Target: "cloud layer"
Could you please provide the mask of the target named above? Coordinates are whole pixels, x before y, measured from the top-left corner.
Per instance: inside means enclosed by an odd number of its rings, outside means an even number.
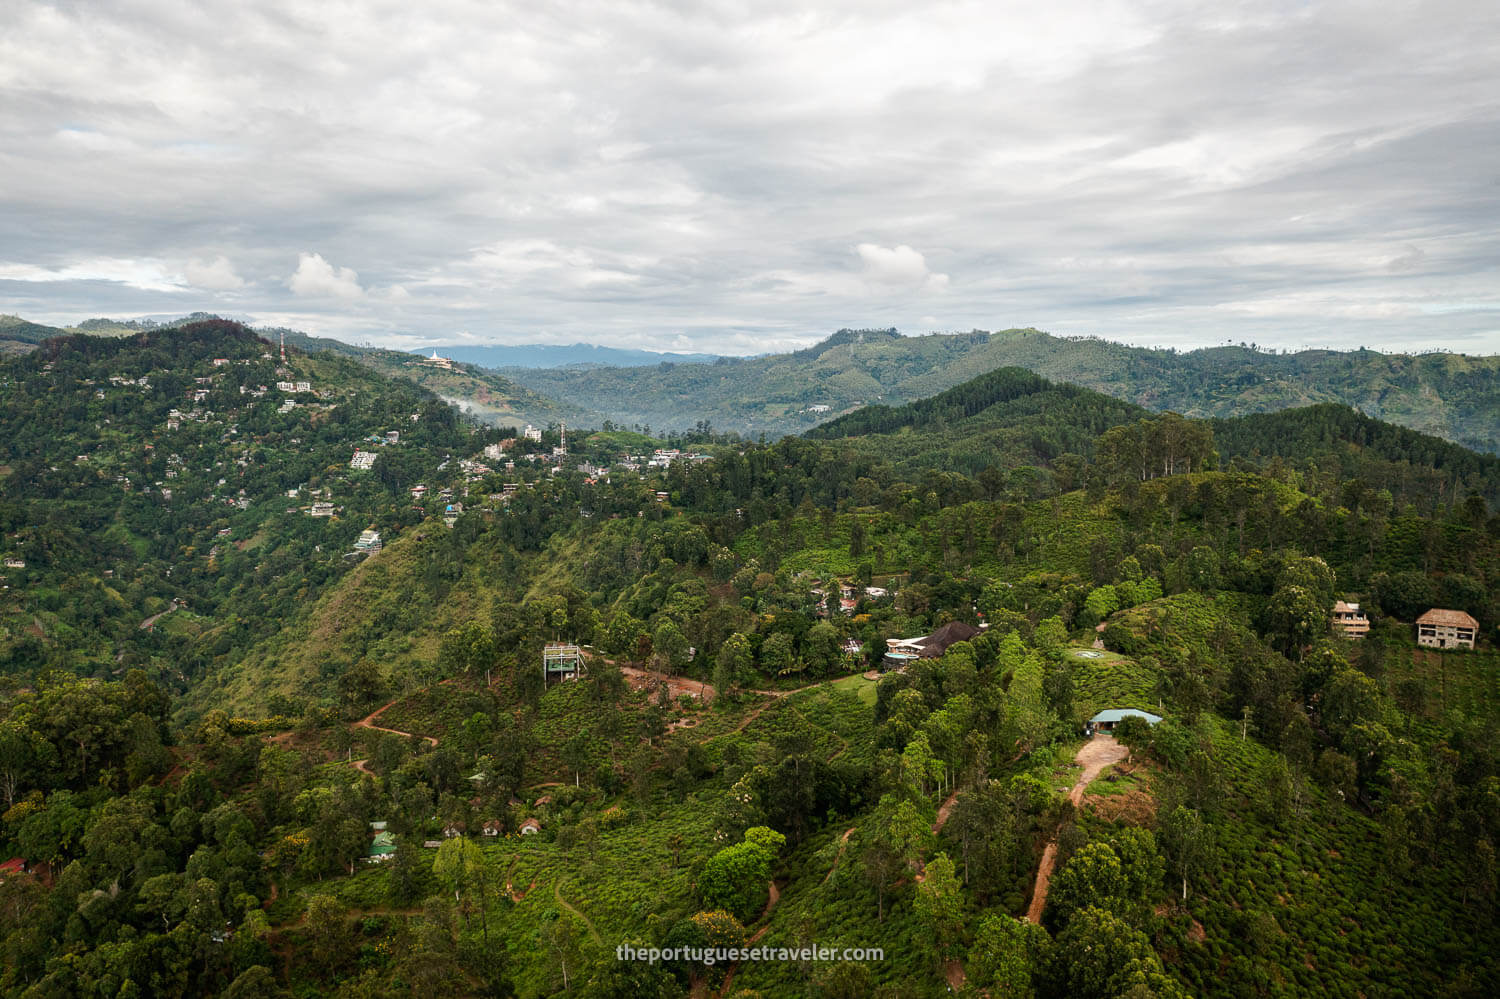
[[[150,0],[83,6],[16,0],[0,47],[0,309],[47,321],[207,309],[395,346],[453,340],[461,329],[490,342],[563,341],[746,353],[807,343],[841,326],[959,329],[1021,326],[1180,346],[1230,341],[1500,352],[1500,187],[1500,7],[1454,2],[1304,3],[1070,0],[1015,11],[990,3],[670,4],[435,2],[427,5],[179,4]]]

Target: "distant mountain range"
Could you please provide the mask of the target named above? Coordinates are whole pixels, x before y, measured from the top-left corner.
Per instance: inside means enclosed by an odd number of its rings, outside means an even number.
[[[1411,355],[1320,350],[1278,354],[1247,347],[1219,347],[1186,352],[1142,348],[1091,338],[1061,338],[1032,329],[907,337],[891,330],[842,330],[817,345],[792,353],[750,358],[721,358],[712,363],[581,369],[504,369],[516,383],[626,424],[647,424],[658,429],[686,429],[705,419],[718,429],[773,436],[796,433],[869,404],[898,405],[932,395],[999,367],[1021,367],[1055,381],[1080,385],[1155,411],[1171,410],[1190,416],[1223,418],[1327,402],[1343,403],[1371,416],[1487,452],[1500,453],[1500,358],[1440,353]]]
[[[415,352],[429,357],[434,350],[439,356],[462,362],[490,368],[567,368],[583,366],[639,367],[670,363],[709,363],[717,360],[718,355],[694,353],[682,354],[574,343],[570,345],[538,344],[503,346],[448,345]]]
[[[363,347],[288,330],[262,329],[260,333],[306,350],[339,352],[383,373],[410,379],[491,422],[600,426],[604,421],[665,431],[693,429],[706,422],[718,430],[773,437],[800,433],[868,405],[898,406],[932,396],[999,367],[1020,367],[1055,382],[1077,385],[1150,410],[1221,419],[1325,403],[1340,403],[1367,415],[1491,454],[1500,454],[1500,357],[1436,353],[1416,355],[1320,350],[1281,354],[1245,347],[1220,347],[1183,352],[1135,347],[1093,338],[1062,338],[1032,329],[907,337],[894,330],[843,330],[802,351],[749,358],[670,354],[585,345],[498,347],[452,346],[435,348],[453,367],[426,364],[409,352]],[[122,335],[206,318],[198,314],[172,324],[92,320],[66,330],[0,316],[0,354],[24,352],[46,337],[81,330],[99,335]]]

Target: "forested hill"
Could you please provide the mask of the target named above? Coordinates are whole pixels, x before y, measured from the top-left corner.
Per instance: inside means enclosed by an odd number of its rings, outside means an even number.
[[[115,337],[73,335],[45,340],[37,350],[0,364],[0,549],[7,562],[0,598],[0,672],[31,671],[51,663],[79,672],[140,666],[175,689],[183,689],[204,667],[272,631],[348,568],[347,556],[366,527],[389,537],[424,517],[407,490],[436,474],[451,452],[476,450],[502,433],[462,425],[454,409],[407,381],[386,378],[342,357],[293,351],[281,365],[274,346],[239,324],[215,320]],[[371,455],[370,468],[351,466],[356,450]]]
[[[283,340],[289,346],[309,354],[328,353],[347,357],[372,370],[387,376],[410,381],[455,405],[474,418],[493,425],[519,425],[529,423],[541,426],[563,422],[575,425],[597,425],[601,420],[593,413],[576,406],[555,402],[499,373],[468,363],[433,364],[409,352],[356,345],[332,338],[312,336],[301,331],[277,327],[258,328],[257,333],[274,343]]]
[[[843,442],[843,446],[874,459],[888,461],[904,473],[927,469],[981,476],[993,483],[1004,468],[1012,480],[1030,480],[1035,488],[1043,488],[1044,468],[1054,471],[1064,489],[1081,482],[1085,462],[1093,457],[1096,438],[1110,428],[1132,423],[1150,415],[1145,409],[1087,389],[1055,383],[1019,368],[999,368],[932,397],[900,406],[867,406],[806,432],[805,438]]]
[[[1024,479],[1038,489],[1074,487],[1091,481],[1119,483],[1131,477],[1131,448],[1166,450],[1166,434],[1196,440],[1206,462],[1298,476],[1308,491],[1332,497],[1351,508],[1372,510],[1410,507],[1428,516],[1463,505],[1471,496],[1500,507],[1500,458],[1367,416],[1347,406],[1329,403],[1216,421],[1185,420],[1176,414],[1152,418],[1150,411],[1088,389],[1055,383],[1020,368],[1001,368],[930,397],[900,406],[869,405],[806,432],[806,439],[840,442],[843,449],[890,462],[901,471],[932,469],[981,476],[994,484],[1002,467],[1013,484]],[[1137,465],[1134,478],[1150,476]]]
[[[1308,351],[1282,355],[1247,347],[1224,347],[1185,352],[1139,348],[1097,339],[1062,338],[1031,329],[906,337],[893,330],[843,330],[819,344],[794,353],[751,358],[723,358],[711,364],[663,364],[646,368],[506,369],[518,383],[627,424],[688,428],[705,418],[721,429],[774,436],[804,431],[825,420],[871,404],[897,405],[935,394],[998,366],[1019,366],[1053,380],[1081,385],[1154,410],[1221,418],[1325,402],[1341,402],[1376,417],[1488,452],[1500,452],[1500,358],[1449,354],[1403,355],[1367,351]]]
[[[1145,415],[1141,409],[1071,385],[1058,385],[1020,368],[997,369],[931,397],[900,406],[871,405],[809,430],[804,436],[814,439],[826,439],[893,432],[905,428],[931,428],[954,424],[972,418],[995,406],[1027,397],[1046,394],[1052,401],[1081,400],[1112,410],[1112,415],[1134,416]]]
[[[1500,457],[1475,452],[1437,437],[1369,417],[1349,407],[1336,404],[1319,405],[1213,421],[1215,439],[1222,456],[1255,459],[1275,458],[1348,481],[1351,492],[1346,505],[1358,506],[1360,491],[1387,490],[1425,509],[1478,493],[1492,505],[1500,506]]]
[[[547,424],[598,425],[603,418],[579,406],[555,402],[494,371],[466,363],[435,365],[404,351],[361,346],[326,337],[315,337],[297,330],[269,327],[254,330],[271,343],[285,342],[288,347],[306,354],[326,353],[344,356],[384,375],[405,379],[429,390],[479,420],[496,425]],[[93,318],[68,328],[46,326],[12,316],[0,316],[0,357],[28,353],[45,339],[81,333],[96,337],[129,337],[143,333],[159,333],[221,318],[205,312],[164,321]]]

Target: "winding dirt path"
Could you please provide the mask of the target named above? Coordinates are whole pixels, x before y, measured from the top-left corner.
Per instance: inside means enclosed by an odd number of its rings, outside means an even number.
[[[554,882],[554,897],[556,902],[565,910],[578,918],[584,923],[596,944],[602,946],[602,939],[592,921],[582,912],[564,900],[560,894],[560,879]]]
[[[1086,787],[1107,767],[1124,760],[1130,752],[1110,735],[1098,734],[1084,744],[1075,756],[1075,762],[1082,765],[1084,769],[1069,792],[1068,797],[1076,807],[1080,805]],[[1055,839],[1046,846],[1040,862],[1031,903],[1027,915],[1028,921],[1039,924],[1045,905],[1051,876],[1056,862],[1057,844]]]
[[[374,719],[403,698],[396,698],[376,709],[364,718],[354,723],[354,727],[364,728],[393,734],[404,737],[410,737],[412,733],[385,727],[374,724]],[[429,736],[421,736],[424,740],[428,742],[430,746],[436,747],[439,743],[437,738]]]
[[[732,731],[714,736],[709,741],[731,734],[737,734],[741,732],[777,701],[811,690],[827,686],[846,677],[837,677],[832,679],[789,690],[776,690],[754,689],[745,692],[764,696],[771,699],[754,708]]]
[[[775,881],[771,880],[768,884],[768,901],[758,921],[763,925],[746,941],[745,947],[753,947],[765,934],[769,928],[769,916],[780,900],[780,890]],[[736,962],[726,973],[724,980],[717,994],[720,999],[730,994],[730,989],[740,962]],[[844,836],[847,841],[848,832]],[[849,833],[853,832],[852,828]]]

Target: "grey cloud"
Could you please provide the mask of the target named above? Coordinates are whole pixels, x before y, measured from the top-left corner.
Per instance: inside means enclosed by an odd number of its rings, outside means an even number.
[[[541,339],[747,352],[808,342],[846,324],[959,329],[1024,325],[1152,343],[1368,344],[1500,351],[1500,326],[1490,302],[1500,241],[1492,165],[1500,152],[1500,11],[1467,3],[1348,4],[1065,3],[1003,12],[993,4],[761,4],[443,3],[336,9],[293,3],[179,5],[143,0],[103,8],[19,2],[0,49],[0,308],[58,322],[96,314],[218,309],[374,342],[444,341],[461,329],[497,343]]]

